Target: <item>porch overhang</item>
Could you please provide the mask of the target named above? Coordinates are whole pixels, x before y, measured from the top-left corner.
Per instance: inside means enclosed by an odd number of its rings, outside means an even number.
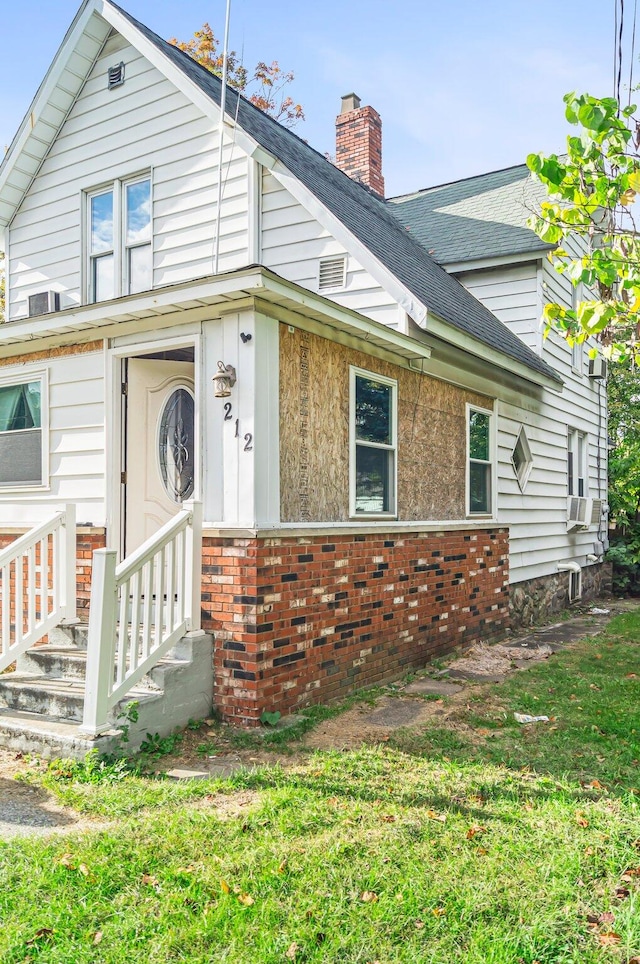
[[[421,362],[430,358],[431,350],[428,345],[283,279],[260,265],[104,302],[69,309],[33,318],[9,322],[0,327],[0,357],[18,356],[24,352],[118,335],[135,331],[156,330],[210,319],[220,315],[250,307],[299,327],[331,329],[339,337],[353,338],[379,351],[391,354],[410,367],[421,367]]]

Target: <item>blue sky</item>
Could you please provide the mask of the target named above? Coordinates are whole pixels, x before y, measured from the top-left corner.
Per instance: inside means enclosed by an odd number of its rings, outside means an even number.
[[[295,130],[320,151],[333,153],[335,120],[342,94],[355,91],[365,104],[372,104],[382,115],[384,172],[388,196],[522,162],[530,151],[561,150],[567,130],[563,117],[562,94],[575,89],[602,96],[612,94],[614,0],[446,0],[437,4],[431,0],[331,0],[293,5],[290,0],[232,0],[231,44],[251,67],[258,59],[277,60],[296,75],[290,93],[303,104],[307,118]],[[79,5],[79,0],[34,0],[4,6],[0,39],[2,90],[0,97],[0,144],[8,145]],[[188,39],[207,19],[220,37],[224,31],[224,0],[121,0],[121,5],[161,35]]]

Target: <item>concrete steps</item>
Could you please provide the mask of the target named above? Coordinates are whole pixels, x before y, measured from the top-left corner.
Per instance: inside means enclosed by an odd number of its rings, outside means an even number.
[[[127,721],[128,741],[123,747],[128,752],[134,752],[149,733],[167,735],[190,720],[210,715],[213,698],[212,641],[206,633],[192,634],[180,640],[169,655],[161,660],[127,695],[112,713],[113,730],[94,739],[87,738],[79,729],[83,717],[86,658],[86,632],[80,627],[52,632],[50,644],[35,647],[18,660],[15,671],[0,675],[0,745],[15,750],[38,753],[46,757],[57,756],[81,758],[94,747],[105,753],[114,752],[121,740],[126,705],[135,702],[138,715],[138,721]]]

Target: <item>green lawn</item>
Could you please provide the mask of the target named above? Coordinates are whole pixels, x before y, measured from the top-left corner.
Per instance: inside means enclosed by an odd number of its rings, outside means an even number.
[[[259,964],[275,962],[530,964],[609,962],[628,964],[640,954],[640,709],[640,613],[616,618],[605,633],[497,686],[475,691],[450,726],[401,731],[386,746],[353,752],[316,754],[294,769],[267,768],[220,783],[177,784],[106,771],[102,778],[84,767],[59,767],[42,778],[64,801],[113,821],[106,830],[82,836],[0,843],[0,961],[57,964],[155,962]],[[523,729],[513,722],[513,710],[548,714],[555,720]]]

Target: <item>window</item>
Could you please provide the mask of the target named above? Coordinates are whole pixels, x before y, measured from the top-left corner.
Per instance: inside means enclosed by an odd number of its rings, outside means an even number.
[[[23,381],[0,384],[0,487],[42,485],[44,480],[43,437],[42,423],[43,391],[44,381],[42,376],[31,376]]]
[[[468,476],[468,514],[493,514],[493,486],[492,482],[493,466],[492,413],[467,406],[468,417],[467,424]]]
[[[350,463],[351,485],[350,512],[352,516],[371,515],[394,515],[396,511],[397,388],[397,382],[379,375],[352,368],[350,392]]]
[[[567,470],[568,486],[568,495],[582,497],[587,496],[587,460],[588,440],[585,434],[575,429],[569,428],[568,434]]]
[[[151,181],[149,176],[125,181],[118,181],[109,186],[91,193],[87,196],[88,218],[88,301],[94,303],[109,300],[122,295],[131,294],[150,289],[152,284],[151,205]]]
[[[521,426],[512,454],[512,461],[517,480],[521,491],[525,490],[533,464],[532,454],[524,427]]]

